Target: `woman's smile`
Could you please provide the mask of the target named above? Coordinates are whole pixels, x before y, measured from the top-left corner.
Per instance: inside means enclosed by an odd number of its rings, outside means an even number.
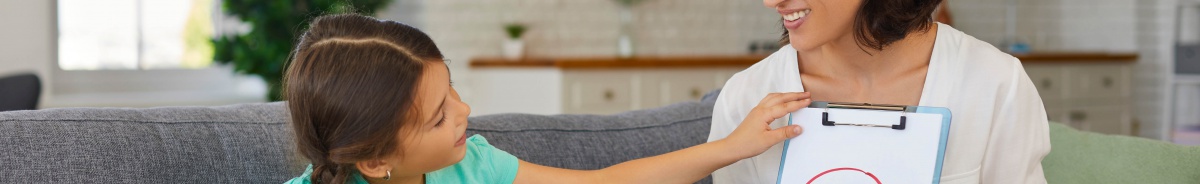
[[[782,17],[784,21],[783,23],[785,28],[789,30],[794,30],[798,28],[798,27],[802,25],[806,17],[811,13],[811,9],[799,9],[795,10],[778,10]]]

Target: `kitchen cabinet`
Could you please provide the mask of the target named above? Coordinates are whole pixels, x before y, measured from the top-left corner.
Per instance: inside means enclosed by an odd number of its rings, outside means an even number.
[[[732,75],[766,57],[765,55],[749,55],[745,56],[672,57],[596,58],[530,58],[518,60],[506,60],[499,58],[476,58],[471,61],[473,90],[479,93],[473,93],[472,99],[476,101],[478,114],[508,113],[512,112],[542,114],[608,114],[640,109],[653,108],[690,100],[697,100],[710,91],[721,88]]]
[[[1110,134],[1127,135],[1137,135],[1139,126],[1133,123],[1131,104],[1132,100],[1131,92],[1132,66],[1138,56],[1131,54],[1091,53],[1043,53],[1045,54],[1015,55],[1022,60],[1027,73],[1037,89],[1047,110],[1048,117],[1051,121],[1060,122],[1081,130]]]
[[[536,58],[511,61],[498,58],[477,58],[471,61],[473,91],[472,104],[478,114],[509,113],[513,112],[541,114],[608,114],[640,109],[654,108],[679,102],[698,99],[707,92],[722,87],[725,81],[734,74],[762,59],[765,55],[741,56],[687,57],[599,58]],[[1015,56],[1020,60],[1042,98],[1050,120],[1064,123],[1082,130],[1112,134],[1133,135],[1139,127],[1132,122],[1131,93],[1132,64],[1138,56],[1132,54],[1090,53],[1036,53]]]

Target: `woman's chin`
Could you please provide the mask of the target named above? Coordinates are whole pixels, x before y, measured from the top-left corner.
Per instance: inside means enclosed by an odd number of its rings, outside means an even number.
[[[816,47],[815,45],[807,43],[803,40],[799,39],[791,39],[789,45],[794,49],[798,51],[802,51],[811,50]]]

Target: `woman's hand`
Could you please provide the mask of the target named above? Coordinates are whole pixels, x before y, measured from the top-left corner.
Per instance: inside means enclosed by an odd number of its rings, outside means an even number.
[[[760,154],[779,142],[801,135],[802,129],[799,125],[791,125],[772,130],[769,124],[773,121],[795,111],[808,106],[811,102],[811,95],[807,92],[800,92],[796,93],[773,93],[769,94],[755,107],[750,112],[742,122],[729,136],[722,140],[731,151],[738,152],[742,158],[747,158]]]

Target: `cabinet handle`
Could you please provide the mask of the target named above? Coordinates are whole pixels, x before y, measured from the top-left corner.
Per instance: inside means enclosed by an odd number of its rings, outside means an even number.
[[[690,94],[693,100],[694,99],[698,99],[700,98],[702,94],[701,95],[701,90],[697,88],[691,88]]]
[[[1104,88],[1112,88],[1114,83],[1114,80],[1111,78],[1113,77],[1104,77],[1102,80],[1102,84]]]
[[[1070,119],[1068,120],[1073,121],[1085,121],[1087,118],[1087,114],[1083,112],[1076,111],[1072,111],[1069,116]]]
[[[606,102],[607,101],[612,101],[615,95],[613,91],[610,89],[604,91],[603,96]]]
[[[1049,88],[1051,88],[1051,84],[1052,84],[1050,79],[1042,79],[1041,82],[1041,86],[1048,89]]]

